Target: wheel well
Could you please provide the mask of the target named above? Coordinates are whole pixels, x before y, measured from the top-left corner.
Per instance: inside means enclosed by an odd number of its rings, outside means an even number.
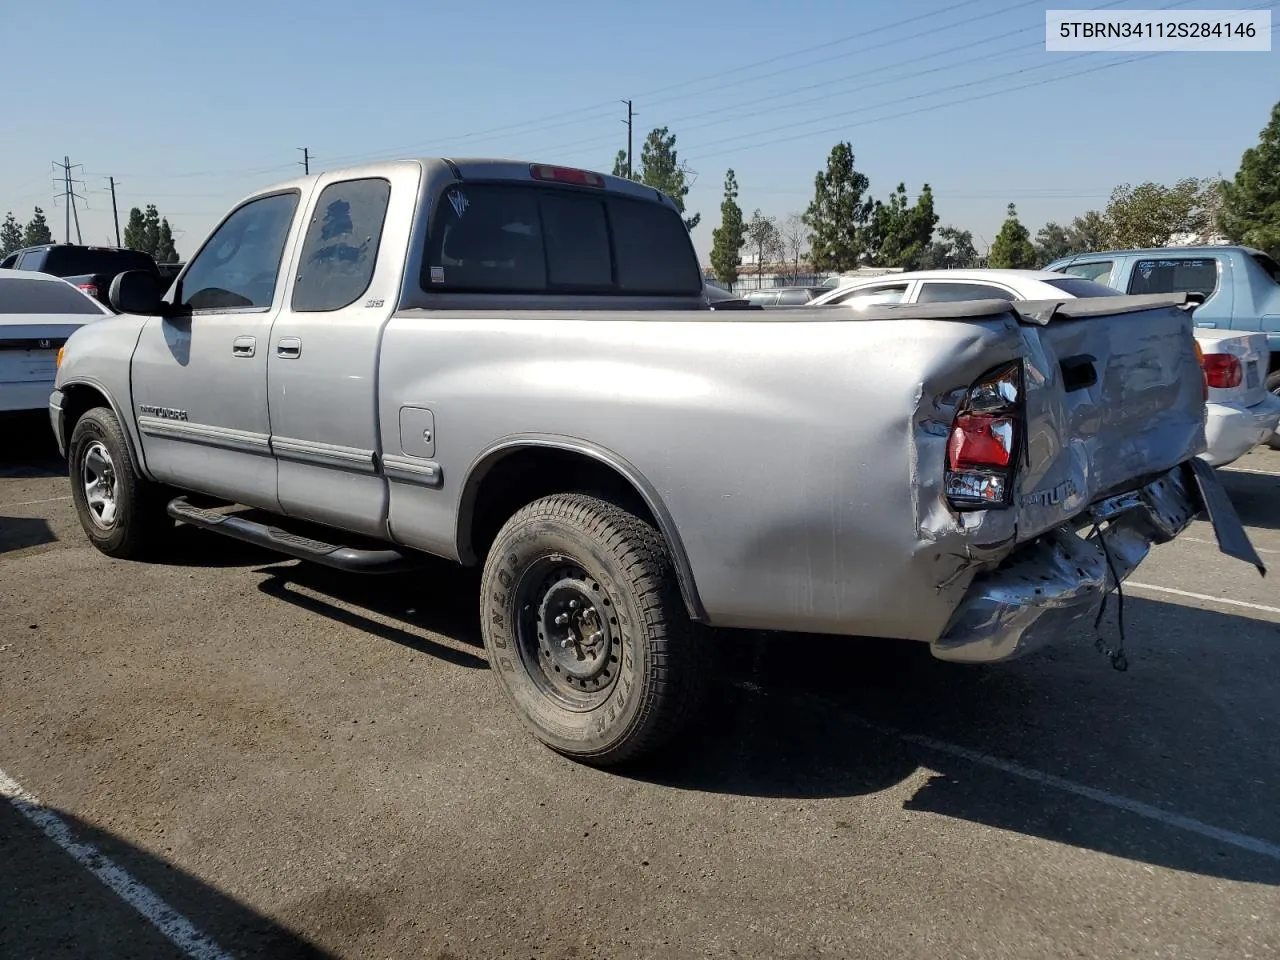
[[[651,523],[655,523],[655,518],[643,498],[625,478],[608,465],[588,455],[556,448],[530,447],[517,449],[503,456],[488,469],[475,487],[471,504],[470,521],[467,540],[473,555],[482,561],[502,525],[520,508],[545,496],[566,491],[583,491],[609,496]]]
[[[69,444],[71,435],[79,419],[91,409],[101,406],[111,409],[109,401],[100,391],[93,387],[80,384],[69,386],[63,390],[62,413],[64,440]]]
[[[523,506],[548,495],[572,491],[579,491],[607,497],[653,525],[664,537],[671,552],[686,606],[694,619],[704,619],[687,560],[668,518],[655,516],[654,509],[635,483],[612,465],[587,453],[559,448],[533,445],[512,449],[486,467],[482,475],[464,490],[459,518],[458,547],[463,562],[483,562],[502,525]]]

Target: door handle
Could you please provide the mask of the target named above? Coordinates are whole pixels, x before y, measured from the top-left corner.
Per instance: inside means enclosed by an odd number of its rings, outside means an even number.
[[[283,358],[296,358],[300,356],[301,348],[301,343],[300,338],[294,337],[286,337],[279,340],[277,344],[277,355]]]
[[[256,352],[256,338],[249,336],[236,337],[233,342],[232,347],[233,357],[250,358],[254,356]]]

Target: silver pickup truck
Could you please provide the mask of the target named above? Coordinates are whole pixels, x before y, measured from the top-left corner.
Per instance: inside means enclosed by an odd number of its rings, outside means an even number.
[[[404,569],[427,554],[482,568],[479,618],[493,673],[515,709],[542,743],[587,763],[613,764],[657,747],[692,715],[712,662],[708,626],[915,639],[948,661],[987,662],[1011,658],[1083,624],[1156,543],[1166,542],[1207,509],[1225,551],[1261,566],[1211,469],[1203,467],[1205,387],[1182,297],[1119,297],[1036,303],[998,301],[786,312],[711,309],[691,239],[671,199],[639,184],[578,169],[495,160],[429,159],[374,164],[303,177],[251,195],[227,214],[165,293],[144,273],[117,276],[109,295],[120,315],[78,330],[62,352],[50,410],[85,534],[100,551],[121,559],[159,552],[178,521],[358,574]]]

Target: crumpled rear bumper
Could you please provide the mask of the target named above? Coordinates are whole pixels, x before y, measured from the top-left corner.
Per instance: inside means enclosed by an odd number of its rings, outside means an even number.
[[[1061,527],[1018,548],[997,567],[976,576],[940,638],[931,644],[933,655],[942,660],[977,663],[1007,660],[1038,649],[1076,629],[1091,626],[1105,593],[1127,578],[1156,544],[1174,540],[1206,506],[1199,484],[1218,482],[1206,466],[1207,479],[1188,464],[1183,464],[1138,490],[1102,500],[1076,519],[1074,528]]]

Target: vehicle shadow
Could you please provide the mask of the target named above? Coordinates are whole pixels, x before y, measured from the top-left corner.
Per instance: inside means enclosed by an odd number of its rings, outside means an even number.
[[[1129,597],[1125,599],[1130,669],[1118,674],[1084,636],[1065,643],[1062,649],[1002,665],[964,666],[935,661],[923,645],[843,638],[747,634],[718,640],[724,670],[700,721],[681,744],[619,774],[679,789],[772,798],[831,798],[883,791],[928,774],[903,807],[1190,872],[1280,886],[1280,780],[1273,771],[1280,769],[1280,709],[1273,682],[1280,664],[1280,624]],[[1260,841],[1261,853],[1220,842],[1173,824],[1179,816]],[[1106,794],[1108,802],[1055,787],[1054,777]],[[1132,802],[1161,813],[1136,814]]]
[[[41,518],[17,517],[0,515],[0,554],[53,542],[57,540],[47,521]]]
[[[1216,472],[1234,505],[1241,522],[1247,526],[1269,529],[1280,529],[1280,476],[1274,476],[1236,472],[1226,469]]]
[[[129,905],[8,803],[0,803],[0,862],[5,865],[0,904],[0,956],[49,959],[93,957],[102,960],[169,960],[195,954],[179,949]],[[148,889],[220,948],[220,953],[203,940],[204,955],[263,956],[293,960],[334,957],[300,935],[187,872],[130,843],[62,811],[51,811],[67,825],[75,842],[90,845]]]
[[[488,669],[488,661],[482,656],[435,639],[443,638],[464,647],[482,650],[478,616],[478,573],[444,561],[427,560],[421,569],[406,573],[364,576],[354,575],[305,562],[259,569],[268,576],[259,585],[260,591],[312,613],[321,615],[450,663],[474,669]]]
[[[56,441],[47,414],[43,412],[0,414],[0,432],[6,440],[0,447],[0,478],[29,479],[66,476],[66,461],[58,452]]]

